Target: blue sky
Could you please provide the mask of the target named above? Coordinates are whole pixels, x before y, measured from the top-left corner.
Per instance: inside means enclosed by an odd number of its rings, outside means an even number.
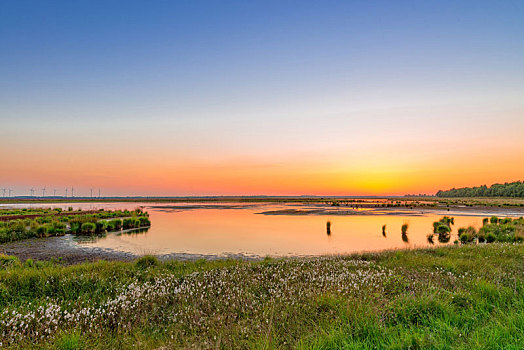
[[[411,154],[412,158],[434,156],[434,145],[441,140],[448,144],[460,137],[470,154],[488,134],[506,133],[498,142],[519,155],[524,145],[518,140],[524,129],[524,2],[520,1],[276,1],[250,2],[185,1],[3,1],[0,8],[0,102],[0,147],[9,167],[0,181],[17,183],[17,162],[4,150],[17,148],[16,156],[32,159],[30,148],[49,151],[66,144],[95,159],[119,146],[135,149],[139,139],[146,158],[159,149],[162,157],[181,162],[197,160],[205,165],[257,159],[264,163],[266,158],[285,163],[290,159],[312,158],[311,167],[334,154],[343,162],[346,156],[379,145],[397,150],[410,138],[412,147],[426,152]],[[51,162],[60,160],[60,155],[40,155]],[[448,130],[436,137],[435,130]],[[117,136],[108,130],[123,130]],[[454,149],[445,149],[443,157]]]

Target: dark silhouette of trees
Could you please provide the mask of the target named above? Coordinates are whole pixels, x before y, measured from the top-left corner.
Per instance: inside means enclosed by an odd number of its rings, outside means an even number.
[[[520,181],[515,182],[500,184],[494,184],[489,187],[485,185],[475,187],[453,188],[449,190],[439,190],[436,194],[436,196],[441,197],[524,197],[524,182]]]

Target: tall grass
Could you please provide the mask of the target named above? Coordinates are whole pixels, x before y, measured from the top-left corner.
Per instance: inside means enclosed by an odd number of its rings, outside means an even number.
[[[14,258],[0,257],[0,341],[5,348],[74,348],[97,349],[148,348],[289,348],[309,349],[350,348],[366,349],[377,348],[465,348],[520,348],[524,340],[524,244],[495,243],[345,256],[291,259],[268,259],[258,262],[232,261],[161,262],[151,257],[144,257],[135,263],[101,262],[73,266],[36,262],[26,266]]]

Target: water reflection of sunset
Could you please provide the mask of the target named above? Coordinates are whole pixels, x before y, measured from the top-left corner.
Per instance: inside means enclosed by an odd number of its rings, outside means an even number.
[[[171,210],[148,209],[153,225],[146,234],[129,235],[111,235],[87,245],[105,248],[110,248],[140,254],[148,253],[161,254],[178,253],[218,255],[227,253],[265,256],[312,255],[335,254],[428,246],[426,235],[432,231],[432,223],[442,216],[437,214],[429,214],[421,216],[386,215],[267,215],[255,214],[267,210],[283,208],[265,204],[259,208],[239,209],[213,209]],[[473,225],[480,226],[483,218],[471,216],[455,216],[455,227]],[[401,233],[401,226],[405,223],[409,224],[407,237],[410,243],[404,242]],[[331,235],[326,234],[326,221],[330,222]],[[387,225],[387,237],[382,236],[382,225]]]

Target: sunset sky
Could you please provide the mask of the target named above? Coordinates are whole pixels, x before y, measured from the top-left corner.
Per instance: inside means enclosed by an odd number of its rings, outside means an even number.
[[[75,186],[75,195],[89,195],[89,188],[101,189],[103,195],[392,195],[411,193],[435,193],[438,189],[524,180],[524,1],[121,1],[42,1],[4,0],[0,6],[0,188],[13,188],[13,195],[28,195],[31,187],[63,196],[65,187]]]

